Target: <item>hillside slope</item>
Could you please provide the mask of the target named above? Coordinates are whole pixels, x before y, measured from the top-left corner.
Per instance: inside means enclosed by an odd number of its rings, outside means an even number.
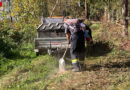
[[[54,57],[47,55],[37,57],[31,60],[31,63],[26,64],[18,67],[14,69],[9,73],[1,77],[0,78],[0,90],[52,90],[102,90],[129,90],[130,88],[130,51],[128,47],[126,50],[125,44],[120,37],[120,32],[115,31],[115,28],[111,27],[109,27],[103,28],[103,26],[99,24],[93,24],[91,27],[93,31],[94,44],[91,46],[87,46],[86,49],[86,57],[85,61],[87,69],[86,71],[80,72],[73,72],[68,68],[71,68],[70,60],[70,56],[66,58],[66,63],[67,71],[61,74],[58,70],[58,58],[54,56]],[[127,40],[127,48],[129,45],[129,37]],[[116,27],[116,29],[118,28],[119,29],[120,28]]]
[[[77,72],[77,73],[69,71],[70,72],[65,72],[68,73],[64,75],[68,75],[67,78],[59,81],[56,81],[49,85],[47,89],[62,90],[129,90],[130,88],[130,37],[124,40],[121,35],[121,27],[117,25],[107,25],[93,24],[91,27],[93,31],[94,41],[94,42],[93,46],[87,46],[86,51],[86,57],[85,61],[87,69],[86,71],[82,72]]]

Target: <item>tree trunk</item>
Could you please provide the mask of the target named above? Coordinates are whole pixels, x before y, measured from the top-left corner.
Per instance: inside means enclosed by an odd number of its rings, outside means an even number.
[[[122,10],[123,18],[123,35],[124,37],[128,36],[128,20],[126,18],[128,15],[128,0],[123,0],[123,6]]]
[[[87,12],[87,0],[85,0],[85,18],[88,19]]]

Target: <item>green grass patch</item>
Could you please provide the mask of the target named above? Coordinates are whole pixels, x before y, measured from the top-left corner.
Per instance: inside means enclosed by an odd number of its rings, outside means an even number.
[[[26,63],[21,66],[18,67],[13,70],[11,74],[10,72],[8,75],[5,76],[12,76],[13,78],[11,82],[9,82],[10,78],[7,80],[6,79],[7,83],[6,81],[2,86],[2,89],[15,90],[21,90],[25,89],[26,90],[41,89],[45,88],[46,84],[47,86],[46,81],[47,81],[49,77],[49,73],[54,73],[54,72],[58,65],[58,62],[56,58],[52,57],[48,56],[50,55],[46,55],[44,56],[40,56],[32,60],[31,61],[30,63]],[[4,80],[5,75],[3,78]]]
[[[99,29],[101,26],[101,24],[96,23],[98,24],[93,24],[89,27],[93,30],[99,30]]]
[[[130,27],[129,26],[128,31],[130,31]]]
[[[24,64],[29,63],[31,62],[33,58],[36,58],[36,55],[34,51],[33,50],[33,45],[29,43],[29,44],[24,45],[21,47],[14,50],[13,51],[13,52],[15,56],[16,57],[12,56],[12,58],[8,58],[4,57],[1,53],[0,56],[0,76],[4,75],[8,73],[15,68]]]

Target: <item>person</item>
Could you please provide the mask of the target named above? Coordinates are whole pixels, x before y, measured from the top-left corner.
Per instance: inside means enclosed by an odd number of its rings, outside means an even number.
[[[85,34],[85,37],[88,45],[92,45],[93,43],[92,32],[89,26],[87,24],[85,27],[85,32],[84,30]]]
[[[82,22],[84,22],[84,18],[83,20],[81,19],[79,20],[81,24],[80,24],[83,31],[84,31],[85,39],[87,43],[87,45],[89,45],[93,44],[92,32],[89,26]]]
[[[72,61],[72,65],[73,67],[72,71],[76,72],[81,71],[85,69],[84,58],[85,60],[85,40],[84,31],[83,31],[81,26],[80,23],[81,25],[80,19],[73,19],[69,20],[67,23],[67,21],[64,23],[65,31],[66,36],[69,44],[71,44],[70,51]]]

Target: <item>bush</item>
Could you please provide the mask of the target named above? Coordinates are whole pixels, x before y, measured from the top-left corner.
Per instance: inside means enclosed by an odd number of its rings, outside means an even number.
[[[85,20],[84,23],[89,26],[93,25],[92,24],[91,21]]]
[[[101,26],[101,24],[92,24],[91,27],[92,30],[98,30]]]
[[[34,38],[36,34],[36,31],[33,25],[29,24],[25,24],[27,25],[24,25],[21,31],[23,34],[23,40],[26,42],[33,42]]]
[[[12,56],[16,57],[14,56],[18,55],[18,48],[19,50],[21,46],[25,43],[33,42],[35,35],[36,31],[33,25],[29,24],[23,24],[22,27],[18,25],[14,25],[13,23],[5,23],[7,24],[0,23],[1,28],[0,29],[0,53],[3,53],[3,56],[7,58],[12,58]]]
[[[17,62],[22,62],[23,59],[30,59],[35,57],[35,54],[33,50],[33,45],[32,43],[30,44],[29,42],[33,42],[33,40],[35,36],[36,31],[33,25],[31,24],[26,24],[14,23],[0,22],[0,76],[3,75],[13,69],[17,64]],[[28,61],[23,60],[26,62]]]

